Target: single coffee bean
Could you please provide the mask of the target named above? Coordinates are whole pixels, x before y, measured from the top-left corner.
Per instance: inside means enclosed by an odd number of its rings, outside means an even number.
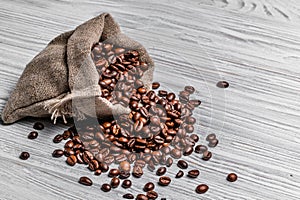
[[[79,179],[79,183],[86,186],[92,186],[93,184],[92,180],[87,177],[82,177]]]
[[[29,139],[36,139],[38,137],[38,133],[35,131],[33,131],[29,133],[28,138]]]
[[[188,163],[187,162],[183,160],[179,160],[177,163],[177,166],[182,169],[187,169],[188,167]]]
[[[119,165],[119,170],[121,171],[125,171],[126,172],[130,171],[131,167],[129,162],[126,160],[127,161],[122,161]]]
[[[225,81],[220,81],[217,83],[217,87],[222,88],[228,88],[229,87],[229,83]]]
[[[143,171],[141,167],[142,166],[135,165],[133,169],[132,175],[137,178],[139,178],[143,175]]]
[[[161,176],[165,174],[167,170],[166,167],[162,167],[158,168],[158,170],[156,171],[156,175],[159,176]]]
[[[109,170],[109,166],[105,163],[100,163],[99,166],[100,170],[105,173],[106,172]]]
[[[111,179],[111,187],[113,188],[117,188],[118,187],[120,183],[120,179],[116,177],[115,177]]]
[[[207,134],[206,141],[211,141],[215,139],[216,139],[216,135],[214,134],[209,134],[208,136]]]
[[[54,150],[52,154],[53,157],[58,158],[64,155],[64,151],[60,149],[56,149],[58,150]]]
[[[207,161],[211,159],[212,155],[213,154],[209,151],[205,151],[203,154],[202,160]]]
[[[136,198],[136,200],[148,200],[148,197],[146,195],[142,194],[138,194]]]
[[[232,182],[233,182],[237,181],[238,177],[235,173],[230,173],[229,175],[228,173],[227,180],[227,181]]]
[[[64,146],[66,148],[73,148],[74,146],[74,144],[72,140],[70,140],[66,142]]]
[[[124,180],[122,184],[122,187],[126,189],[131,187],[132,185],[132,184],[131,180]]]
[[[198,185],[196,188],[196,192],[200,194],[203,194],[207,192],[209,188],[206,184],[200,184],[202,185]]]
[[[100,169],[97,169],[94,173],[94,175],[99,176],[103,173],[102,172]]]
[[[36,122],[33,126],[34,129],[39,130],[43,130],[44,128],[44,124],[43,124],[40,122]]]
[[[101,186],[101,190],[105,192],[109,192],[111,190],[111,186],[108,184],[104,184]]]
[[[188,173],[188,177],[193,178],[197,178],[198,177],[200,173],[199,170],[195,170],[197,169],[193,170],[190,170]]]
[[[188,92],[189,94],[193,94],[195,92],[195,88],[192,86],[185,86],[184,90]]]
[[[171,182],[171,178],[164,176],[162,177],[160,177],[159,181],[159,185],[164,186],[168,186]]]
[[[158,89],[160,87],[160,83],[158,82],[153,82],[152,85],[152,89]]]
[[[170,157],[169,157],[166,162],[166,166],[169,167],[171,167],[173,163],[173,159]]]
[[[123,196],[124,199],[134,199],[134,195],[133,195],[129,193],[125,194]]]
[[[116,177],[120,175],[120,170],[118,169],[111,169],[109,172],[108,176],[111,177]]]
[[[19,157],[21,160],[28,160],[26,159],[30,158],[30,154],[27,152],[22,152]]]
[[[195,107],[197,107],[201,105],[201,101],[199,100],[190,100],[189,103]]]
[[[192,154],[194,150],[192,146],[187,146],[184,150],[183,154],[184,156],[188,156]]]
[[[214,140],[210,140],[208,146],[211,147],[216,147],[218,144],[219,143],[218,139],[212,139]]]
[[[158,93],[158,95],[162,97],[167,96],[168,92],[164,90],[159,90]]]
[[[53,140],[54,143],[59,143],[63,140],[63,136],[59,134],[55,136]]]
[[[76,156],[75,155],[71,155],[67,158],[66,162],[68,165],[73,166],[76,164],[77,160]]]
[[[155,186],[152,182],[147,182],[149,183],[146,183],[143,189],[145,192],[151,191],[154,190]]]
[[[71,131],[67,130],[63,132],[65,133],[62,134],[64,140],[66,140],[72,136],[72,135]]]
[[[121,171],[119,177],[121,179],[126,179],[130,177],[130,172],[128,171],[129,172]]]
[[[197,145],[195,148],[195,153],[203,154],[204,152],[208,150],[208,148],[206,146],[202,145]]]
[[[152,190],[153,191],[148,191],[147,194],[148,199],[150,200],[154,200],[158,198],[158,196],[157,192],[156,192]]]
[[[191,134],[190,137],[196,144],[199,140],[199,136],[195,134]]]
[[[175,178],[179,178],[183,177],[184,173],[182,170],[179,170],[175,177]]]
[[[178,159],[182,157],[182,151],[181,151],[177,149],[173,149],[172,148],[171,155],[174,159]]]

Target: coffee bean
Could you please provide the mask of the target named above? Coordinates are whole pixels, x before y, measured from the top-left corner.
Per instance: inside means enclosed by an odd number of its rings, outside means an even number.
[[[76,156],[75,155],[71,155],[67,158],[66,162],[68,165],[73,166],[76,164],[77,160]]]
[[[185,86],[184,90],[188,92],[189,94],[193,94],[195,92],[195,88],[192,86]]]
[[[136,200],[148,200],[148,197],[146,195],[142,194],[138,194],[136,198]]]
[[[216,147],[218,144],[219,143],[218,139],[212,139],[214,140],[210,140],[208,146],[211,147]]]
[[[169,167],[171,167],[173,163],[173,159],[169,157],[166,162],[166,166]]]
[[[183,160],[179,160],[177,163],[177,166],[182,169],[187,169],[188,167],[188,163],[187,162]]]
[[[63,132],[65,133],[62,134],[64,140],[66,140],[72,136],[72,135],[71,131],[67,130]]]
[[[74,144],[72,140],[70,140],[66,142],[64,146],[66,148],[73,148]]]
[[[101,186],[101,190],[105,192],[107,192],[111,191],[111,186],[108,184],[104,184]]]
[[[170,101],[174,100],[176,96],[175,95],[174,93],[169,93],[166,98],[169,102]]]
[[[189,125],[186,126],[185,129],[187,133],[191,133],[194,132],[194,126],[189,124]]]
[[[161,167],[157,169],[159,170],[156,171],[156,175],[161,176],[165,174],[167,170],[165,167]]]
[[[161,176],[163,177],[160,177],[159,181],[159,185],[164,186],[168,186],[171,182],[171,178],[165,176]]]
[[[132,186],[132,182],[129,180],[124,180],[122,184],[122,187],[126,189],[131,187]]]
[[[199,141],[199,136],[195,134],[191,134],[190,138],[196,143]]]
[[[19,157],[21,160],[28,160],[26,159],[30,158],[30,154],[27,152],[22,152]]]
[[[171,156],[175,159],[178,159],[182,157],[182,151],[181,151],[177,149],[173,149],[171,152]]]
[[[130,171],[131,168],[130,164],[126,159],[126,161],[122,161],[119,165],[120,172],[121,171],[125,171],[126,172]]]
[[[92,186],[93,184],[92,180],[90,178],[86,177],[82,177],[79,179],[79,183],[86,186]]]
[[[158,95],[162,97],[167,96],[168,92],[164,90],[159,90],[158,93]]]
[[[137,178],[139,178],[143,175],[143,171],[141,167],[137,165],[135,165],[133,169],[132,175]]]
[[[34,129],[39,130],[43,130],[44,128],[44,124],[43,124],[40,122],[36,122],[33,126]]]
[[[211,141],[215,139],[216,139],[216,135],[214,134],[209,134],[208,136],[207,134],[206,141]]]
[[[145,184],[143,190],[146,192],[153,190],[154,190],[155,186],[152,182],[149,182]]]
[[[116,177],[120,175],[120,170],[118,169],[111,169],[109,172],[108,176],[111,177]]]
[[[229,87],[229,83],[225,81],[220,81],[217,83],[217,87],[222,88],[228,88]]]
[[[29,133],[28,138],[28,139],[32,139],[32,140],[37,138],[38,137],[38,133],[35,131],[33,131]]]
[[[182,170],[179,170],[175,177],[175,178],[179,178],[183,177],[184,173]]]
[[[152,85],[152,89],[158,89],[160,87],[160,83],[158,82],[153,82]]]
[[[128,171],[129,172],[121,171],[119,177],[121,179],[126,179],[130,177],[130,172]]]
[[[238,177],[235,173],[230,173],[229,175],[228,173],[227,180],[227,181],[232,182],[233,182],[237,181]]]
[[[203,154],[204,152],[208,150],[208,148],[206,146],[202,145],[197,145],[195,148],[195,153]]]
[[[195,107],[197,107],[201,105],[201,101],[199,100],[190,100],[189,103],[190,104],[194,106]]]
[[[200,184],[202,185],[198,185],[196,188],[196,192],[200,194],[203,194],[207,192],[209,188],[206,184]]]
[[[58,150],[54,150],[52,154],[53,157],[58,158],[64,155],[64,151],[60,149],[56,149]]]
[[[188,173],[188,177],[193,178],[197,178],[198,177],[200,173],[199,170],[195,170],[197,169],[193,170],[190,170]]]
[[[120,179],[116,177],[115,177],[111,179],[111,187],[113,188],[117,188],[118,187],[120,183]]]
[[[207,161],[211,159],[212,155],[213,154],[209,151],[205,151],[203,154],[202,160]]]
[[[54,143],[59,143],[63,140],[63,136],[59,134],[55,136],[53,140]]]
[[[103,173],[102,172],[100,169],[97,169],[94,173],[94,175],[99,176]]]
[[[194,150],[192,146],[187,146],[184,150],[183,156],[184,155],[185,156],[188,156],[192,154]]]
[[[134,199],[134,196],[132,194],[128,193],[126,194],[124,194],[123,197],[125,199]]]
[[[157,192],[156,192],[152,190],[153,191],[148,191],[147,194],[148,199],[150,200],[154,200],[158,198],[158,196]]]

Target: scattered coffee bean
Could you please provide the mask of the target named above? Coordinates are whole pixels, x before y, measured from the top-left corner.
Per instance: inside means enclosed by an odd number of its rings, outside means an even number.
[[[146,195],[142,194],[138,194],[136,198],[136,200],[148,200],[148,197]]]
[[[238,178],[238,176],[234,173],[230,173],[229,175],[228,173],[227,180],[227,181],[231,182],[235,182]]]
[[[122,184],[122,187],[126,189],[131,187],[132,186],[132,182],[129,180],[124,180]]]
[[[105,173],[106,172],[109,170],[109,166],[105,163],[101,163],[100,162],[99,167],[101,170],[101,171]]]
[[[225,81],[220,81],[217,83],[217,87],[222,88],[228,88],[229,87],[229,83]]]
[[[208,150],[208,148],[204,145],[197,145],[195,148],[195,153],[203,154],[204,152]]]
[[[182,157],[182,151],[181,151],[178,149],[174,149],[171,151],[171,155],[174,159],[178,159]]]
[[[153,82],[152,85],[152,89],[158,89],[160,87],[160,83],[158,82]]]
[[[161,176],[163,177],[160,177],[159,182],[158,181],[159,185],[164,186],[168,186],[171,182],[171,178],[165,176]]]
[[[73,166],[77,163],[77,159],[75,155],[71,155],[67,158],[66,162],[68,165]]]
[[[203,194],[207,192],[209,188],[206,184],[200,184],[202,185],[198,185],[196,188],[196,192],[200,194]]]
[[[190,170],[188,173],[188,177],[193,178],[197,178],[198,177],[200,173],[199,170],[195,169],[196,170]]]
[[[158,196],[157,192],[156,192],[152,190],[153,191],[148,191],[147,194],[148,199],[150,200],[154,200],[158,198]]]
[[[35,131],[33,131],[29,133],[28,138],[28,139],[32,139],[32,140],[37,138],[38,137],[38,133]]]
[[[30,158],[30,154],[27,152],[22,152],[19,157],[19,158],[23,160],[28,160],[26,159]]]
[[[125,194],[123,196],[124,199],[134,199],[134,195],[133,195],[129,193]]]
[[[167,170],[166,167],[162,167],[158,168],[158,170],[156,171],[156,175],[161,176],[165,174]]]
[[[187,169],[188,167],[188,163],[187,162],[183,160],[179,160],[177,163],[177,166],[182,169]]]
[[[120,179],[116,177],[115,177],[111,179],[111,187],[113,188],[117,188],[118,187],[120,183]]]
[[[209,141],[216,139],[216,135],[214,134],[209,134],[208,136],[207,134],[206,140]]]
[[[212,139],[214,140],[210,140],[208,146],[211,147],[216,147],[218,144],[219,143],[218,139]]]
[[[199,141],[199,136],[195,134],[191,134],[190,138],[196,143]]]
[[[64,140],[66,140],[71,137],[72,134],[71,131],[67,130],[63,132],[65,133],[62,134]]]
[[[33,126],[34,129],[39,130],[43,130],[44,128],[44,124],[43,124],[40,122],[36,122]]]
[[[189,94],[193,94],[195,92],[195,88],[192,86],[185,86],[184,90],[188,92]]]
[[[209,151],[205,151],[203,154],[202,160],[203,159],[205,161],[207,161],[211,159],[212,155],[213,154]]]
[[[111,186],[108,184],[104,184],[101,186],[101,190],[105,192],[107,192],[111,191]]]
[[[94,173],[94,175],[99,176],[103,173],[102,172],[100,169],[97,169]]]
[[[130,172],[121,171],[119,177],[121,179],[126,179],[130,177]]]
[[[119,169],[122,173],[122,171],[127,172],[129,172],[131,168],[130,163],[127,161],[122,161],[119,165]]]
[[[154,190],[155,186],[152,182],[148,182],[147,185],[146,183],[143,189],[145,192],[151,191]]]
[[[182,170],[179,170],[175,177],[175,178],[179,178],[183,177],[184,173]]]
[[[58,150],[54,150],[52,154],[53,157],[58,158],[64,155],[64,151],[60,149],[56,149]]]
[[[54,143],[59,143],[63,140],[63,136],[59,134],[55,136],[53,140]]]
[[[108,176],[111,177],[116,177],[120,175],[120,170],[118,169],[111,169],[109,172]]]
[[[169,167],[171,167],[173,163],[173,159],[169,157],[166,162],[166,166]]]
[[[143,175],[143,171],[141,167],[137,165],[135,166],[134,166],[132,174],[134,177],[139,178]]]
[[[90,178],[86,177],[82,177],[79,179],[79,183],[86,186],[92,186],[93,184],[92,180]]]

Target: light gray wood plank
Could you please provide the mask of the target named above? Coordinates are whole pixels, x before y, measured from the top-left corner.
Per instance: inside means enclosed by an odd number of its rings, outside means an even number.
[[[163,1],[98,1],[92,0],[70,1],[65,0],[53,1],[40,0],[22,1],[0,0],[1,9],[0,18],[0,110],[2,110],[26,64],[53,38],[62,32],[70,30],[86,20],[102,12],[110,12],[120,24],[124,32],[144,45],[149,51],[156,63],[155,80],[162,82],[162,87],[176,92],[182,89],[185,85],[192,84],[198,89],[194,97],[202,100],[203,104],[195,113],[198,120],[196,130],[201,136],[200,142],[204,143],[205,135],[212,132],[217,133],[220,139],[220,145],[213,150],[214,156],[210,162],[203,162],[197,154],[187,158],[192,167],[201,168],[201,177],[195,180],[182,179],[173,181],[169,188],[156,187],[159,194],[168,199],[271,199],[299,199],[300,175],[299,159],[300,125],[300,71],[299,67],[300,37],[299,15],[300,3],[295,0],[282,1],[254,0],[239,0]],[[46,127],[37,140],[31,141],[25,137],[32,129],[34,119],[27,119],[10,126],[0,125],[0,199],[10,200],[25,199],[119,199],[126,191],[120,188],[108,194],[99,190],[101,184],[110,180],[105,176],[95,177],[83,166],[68,167],[62,159],[54,159],[50,156],[53,150],[63,146],[52,143],[52,137],[66,129],[64,125],[53,126],[50,121],[45,121]],[[136,194],[142,191],[143,182],[159,179],[148,171],[141,180],[135,180],[133,189],[128,190]],[[96,184],[92,187],[83,187],[77,183],[78,178],[84,175],[90,176]],[[210,190],[206,195],[198,195],[193,191],[198,183],[208,183]],[[235,171],[241,178],[234,184],[226,182],[226,174]],[[229,81],[230,86],[226,91],[215,87],[215,83],[222,79]],[[27,161],[19,161],[18,154],[26,149],[33,156]],[[167,171],[170,176],[174,176],[177,170],[175,165]]]

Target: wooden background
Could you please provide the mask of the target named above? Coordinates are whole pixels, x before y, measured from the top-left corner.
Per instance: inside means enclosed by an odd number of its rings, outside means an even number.
[[[169,200],[194,199],[216,200],[221,199],[297,200],[300,195],[300,78],[300,27],[299,22],[300,0],[204,0],[186,1],[156,0],[148,1],[128,0],[124,1],[94,0],[58,0],[54,1],[42,0],[0,0],[0,105],[2,110],[26,64],[53,38],[62,32],[70,30],[86,20],[104,12],[110,12],[120,24],[124,32],[144,45],[149,51],[156,63],[155,80],[162,82],[163,87],[177,92],[189,83],[197,87],[197,93],[193,96],[203,101],[202,107],[195,112],[198,120],[196,131],[201,137],[201,143],[205,144],[204,139],[206,134],[215,133],[220,137],[220,145],[213,150],[214,156],[210,162],[202,162],[198,154],[189,157],[192,166],[201,169],[201,176],[196,181],[185,178],[172,182],[171,186],[166,188],[157,187],[157,192]],[[52,138],[65,129],[64,125],[53,126],[50,121],[45,120],[46,129],[40,132],[40,137],[32,142],[26,138],[28,133],[32,131],[33,119],[28,119],[9,126],[0,125],[0,200],[81,199],[120,199],[126,191],[121,188],[109,193],[104,193],[99,189],[101,184],[109,180],[106,176],[95,177],[83,166],[68,167],[63,158],[55,159],[50,156],[54,149],[61,148],[63,144],[52,144]],[[134,187],[128,191],[136,194],[142,191],[143,182],[151,180],[156,181],[157,177],[148,171],[141,180],[134,180]],[[79,177],[85,175],[90,176],[95,183],[93,187],[85,187],[77,183]],[[194,189],[198,183],[207,183],[210,187],[209,192],[203,195],[195,194]],[[228,183],[225,179],[229,172],[235,172],[240,176],[237,183]],[[221,79],[227,80],[231,85],[225,90],[217,88],[214,84]],[[21,161],[18,157],[21,151],[28,151],[32,154],[29,161]],[[174,165],[167,173],[173,177],[177,169]]]

